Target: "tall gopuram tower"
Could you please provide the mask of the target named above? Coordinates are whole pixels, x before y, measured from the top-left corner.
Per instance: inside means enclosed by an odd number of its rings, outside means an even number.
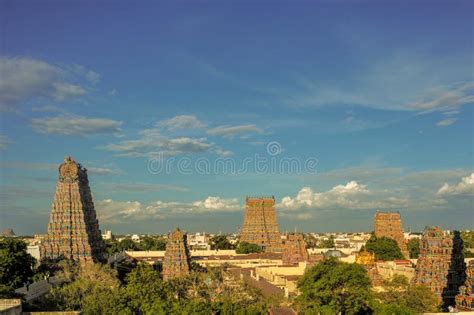
[[[405,241],[403,228],[402,225],[400,213],[396,212],[384,212],[376,211],[374,218],[374,231],[376,237],[387,237],[395,240],[405,258],[409,259],[409,254],[407,249],[407,245]]]
[[[246,242],[260,245],[268,252],[282,252],[282,243],[278,227],[275,206],[275,198],[273,197],[247,197],[246,201],[242,231],[240,237],[240,242]]]
[[[463,244],[458,231],[452,235],[448,235],[439,227],[427,227],[423,233],[420,243],[420,254],[416,265],[415,276],[412,280],[414,284],[422,284],[427,286],[438,296],[439,302],[443,302],[444,307],[455,304],[455,297],[458,293],[458,290],[465,280],[465,272],[466,268],[462,252]]]
[[[89,185],[87,174],[88,171],[70,157],[65,157],[64,161],[59,167],[59,177],[57,183],[55,195],[50,216],[47,235],[40,247],[41,253],[43,257],[55,258],[62,257],[79,261],[100,261],[104,259],[104,255],[105,245],[102,239]]]
[[[168,242],[167,242],[165,255],[163,261],[163,279],[166,280],[173,278],[180,277],[186,275],[190,273],[190,257],[187,245],[187,237],[178,227],[175,231],[170,233],[168,237]]]
[[[306,248],[306,243],[302,234],[294,233],[290,233],[292,234],[287,234],[286,239],[284,245],[284,250],[282,256],[282,260],[284,264],[297,264],[300,262],[307,261],[309,260],[309,256],[308,252]]]

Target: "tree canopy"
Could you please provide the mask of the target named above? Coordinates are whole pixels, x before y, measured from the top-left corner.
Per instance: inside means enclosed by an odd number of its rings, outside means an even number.
[[[216,235],[210,239],[211,249],[216,250],[224,250],[233,249],[236,247],[230,243],[225,235]]]
[[[413,259],[417,259],[419,255],[420,251],[420,240],[417,238],[413,238],[411,239],[410,239],[407,245],[409,253],[410,258]]]
[[[302,313],[311,313],[336,314],[340,312],[344,314],[368,314],[371,310],[370,305],[372,297],[370,289],[371,285],[366,270],[361,266],[357,264],[350,264],[338,261],[334,259],[327,259],[318,264],[306,272],[302,278],[298,281],[298,288],[301,293],[296,299],[296,304]]]
[[[236,253],[239,254],[259,253],[263,251],[263,248],[260,246],[256,244],[245,242],[240,242],[237,247],[236,249]]]
[[[370,252],[374,253],[377,260],[391,261],[397,259],[403,259],[404,257],[396,241],[390,238],[384,237],[380,237],[378,238],[374,235],[372,235],[365,245],[365,249]]]
[[[34,275],[34,268],[36,261],[31,255],[27,253],[27,246],[25,242],[14,238],[5,238],[0,240],[0,284],[14,289],[20,287]]]

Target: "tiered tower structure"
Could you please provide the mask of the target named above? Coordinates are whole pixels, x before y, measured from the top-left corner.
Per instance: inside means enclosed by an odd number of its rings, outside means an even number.
[[[275,206],[275,200],[274,195],[270,197],[247,197],[245,206],[244,219],[240,240],[242,242],[257,244],[263,247],[266,252],[282,252],[282,243],[278,227]]]
[[[284,249],[282,257],[283,264],[297,264],[300,262],[307,261],[309,260],[309,256],[308,252],[306,248],[306,243],[302,234],[294,233],[290,233],[292,234],[287,234],[286,239],[284,245]]]
[[[455,298],[456,305],[456,309],[466,311],[474,311],[474,260],[471,260],[466,270],[466,280],[463,286],[459,287],[459,294]]]
[[[168,241],[166,246],[166,250],[163,262],[163,279],[166,280],[179,277],[186,275],[190,273],[190,257],[187,245],[187,238],[186,234],[182,232],[178,227],[175,231],[170,233],[168,237]]]
[[[420,241],[420,255],[417,261],[415,272],[415,276],[412,280],[414,284],[422,284],[428,286],[438,297],[440,303],[443,302],[444,307],[453,306],[455,302],[454,298],[458,294],[458,290],[465,280],[465,266],[463,254],[462,255],[463,244],[458,232],[453,235],[446,234],[440,227],[427,227],[424,232]]]
[[[104,259],[104,255],[105,245],[102,239],[87,176],[87,170],[70,157],[65,157],[64,161],[59,167],[59,177],[57,182],[55,195],[50,216],[47,235],[43,241],[40,248],[43,257],[56,258],[62,257],[79,261],[100,261]]]
[[[396,212],[384,212],[376,211],[374,218],[374,232],[376,237],[387,237],[395,240],[405,258],[409,258],[409,254],[407,249],[407,245],[404,237],[404,233],[402,225],[400,213]]]

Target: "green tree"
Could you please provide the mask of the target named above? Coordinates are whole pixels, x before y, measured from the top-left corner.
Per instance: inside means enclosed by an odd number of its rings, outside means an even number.
[[[213,237],[210,240],[211,249],[216,250],[225,250],[232,249],[236,248],[230,243],[225,235],[217,235]]]
[[[125,291],[130,309],[135,313],[150,314],[169,314],[172,307],[172,299],[174,298],[169,287],[168,283],[163,281],[159,273],[153,270],[150,266],[144,265],[138,265],[138,267],[128,274],[126,278],[126,284]]]
[[[375,235],[372,235],[365,245],[365,249],[370,252],[374,253],[377,260],[391,261],[397,259],[403,259],[404,257],[396,241],[390,238],[384,237],[377,238]]]
[[[5,238],[0,241],[0,285],[2,285],[14,289],[20,287],[34,275],[34,270],[35,260],[31,255],[27,253],[27,246],[25,242],[14,238]]]
[[[149,251],[162,251],[166,249],[166,242],[167,241],[162,238],[147,237],[143,237],[138,245],[138,246],[140,250]]]
[[[125,309],[124,303],[118,303],[120,295],[117,291],[119,290],[119,282],[116,277],[116,272],[106,265],[89,263],[78,265],[70,265],[57,274],[65,280],[69,279],[69,281],[60,287],[52,289],[49,299],[53,301],[56,305],[56,309],[66,311],[81,311],[85,314],[101,314],[108,313],[107,308],[114,310]]]
[[[240,242],[237,247],[236,249],[236,253],[239,254],[259,253],[263,251],[263,248],[260,246],[256,244],[245,242]]]
[[[331,235],[329,238],[330,239],[326,239],[319,242],[318,247],[319,248],[335,248],[334,236]]]
[[[407,246],[409,251],[409,254],[410,258],[415,259],[417,259],[419,255],[420,251],[420,240],[417,238],[414,238],[410,239]]]
[[[436,312],[438,309],[438,300],[435,294],[427,287],[423,285],[411,285],[406,292],[406,296],[405,298],[406,302],[406,306],[416,313],[432,312]]]
[[[306,272],[302,278],[298,281],[298,288],[301,293],[296,299],[296,304],[301,312],[307,314],[316,313],[320,312],[324,314],[336,314],[340,312],[344,314],[366,314],[371,312],[370,304],[372,299],[372,295],[370,290],[371,286],[366,270],[360,265],[341,262],[334,259],[327,259],[318,264]]]

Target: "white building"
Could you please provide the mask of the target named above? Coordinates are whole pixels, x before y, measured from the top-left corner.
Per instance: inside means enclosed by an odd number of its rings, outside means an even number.
[[[111,240],[113,237],[112,231],[110,230],[106,230],[105,233],[102,234],[103,241],[104,240]]]

